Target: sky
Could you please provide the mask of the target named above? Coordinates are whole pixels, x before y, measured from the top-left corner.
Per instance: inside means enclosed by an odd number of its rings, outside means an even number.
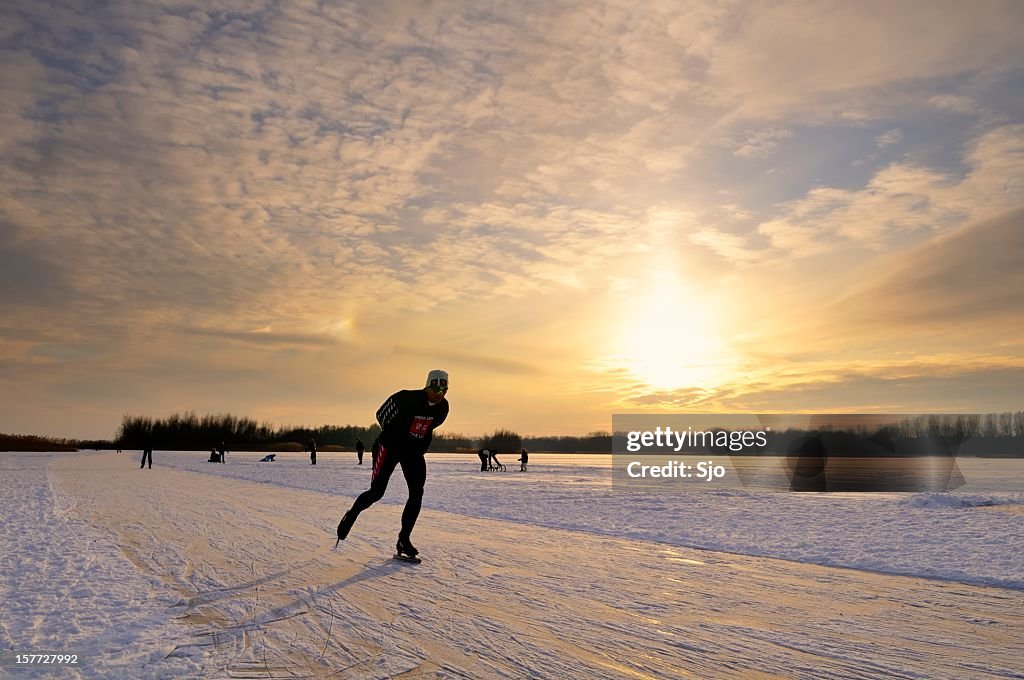
[[[451,415],[443,430],[473,436],[501,427],[536,436],[609,430],[613,412],[987,412],[1024,409],[1024,5],[1016,0],[865,2],[610,1],[430,2],[7,0],[0,16],[0,432],[111,438],[125,414],[232,413],[279,425],[371,424],[378,405],[395,390],[420,387],[431,368],[449,370]]]

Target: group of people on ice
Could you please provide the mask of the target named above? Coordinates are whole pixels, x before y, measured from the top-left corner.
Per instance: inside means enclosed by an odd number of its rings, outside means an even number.
[[[481,462],[481,472],[497,470],[504,470],[505,466],[501,464],[497,457],[498,451],[495,449],[483,448],[478,451],[478,456]],[[524,447],[521,451],[520,458],[516,461],[521,463],[520,471],[524,472],[527,471],[528,457],[528,452]]]
[[[317,446],[315,440],[311,438],[308,443],[306,449],[310,453],[311,465],[317,465]],[[362,465],[365,448],[363,441],[357,437],[354,445],[357,456],[358,465]],[[379,444],[379,438],[372,443],[372,457],[375,462]]]
[[[208,461],[209,462],[226,464],[226,455],[227,451],[225,442],[222,441],[219,447],[212,449]]]

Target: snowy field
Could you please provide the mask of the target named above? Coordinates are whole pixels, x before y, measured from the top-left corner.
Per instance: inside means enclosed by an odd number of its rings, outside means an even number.
[[[82,661],[79,669],[0,668],[0,677],[200,678],[569,677],[1024,677],[1024,461],[960,459],[967,486],[948,494],[800,494],[691,485],[665,493],[628,493],[612,487],[608,457],[531,455],[530,471],[480,472],[474,456],[430,455],[423,513],[413,538],[425,561],[415,566],[390,560],[406,488],[398,470],[383,502],[366,512],[336,552],[332,536],[339,517],[369,481],[369,465],[355,466],[354,454],[321,453],[316,467],[303,454],[278,454],[276,463],[257,463],[262,454],[229,453],[227,465],[205,463],[205,454],[156,452],[154,469],[139,470],[137,453],[0,454],[4,532],[0,533],[0,653],[75,652]]]

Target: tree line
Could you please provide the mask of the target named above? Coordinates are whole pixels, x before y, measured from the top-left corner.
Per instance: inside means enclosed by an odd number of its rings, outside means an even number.
[[[274,426],[268,423],[229,414],[208,414],[201,417],[190,411],[161,418],[126,414],[113,440],[83,440],[21,435],[0,435],[0,450],[19,451],[72,451],[76,449],[141,449],[149,443],[158,448],[170,450],[209,450],[223,443],[232,450],[301,449],[313,438],[321,449],[334,446],[351,450],[357,437],[368,447],[380,432],[379,426],[327,425],[316,427]],[[937,436],[970,441],[962,453],[975,454],[1024,455],[1021,439],[1024,435],[1024,411],[982,414],[941,414],[917,416],[881,426],[861,425],[848,430],[859,437],[881,437],[896,440],[911,440]],[[521,448],[539,452],[612,453],[612,433],[592,432],[582,436],[522,436],[510,429],[500,428],[476,438],[458,433],[439,432],[435,435],[432,450],[474,452],[481,447],[503,451],[517,451]]]
[[[857,428],[857,434],[869,434],[873,432],[882,432],[896,438],[909,439],[931,436],[970,438],[982,437],[987,438],[1001,438],[1024,437],[1024,411],[980,414],[937,414],[917,416],[904,419],[894,424],[882,426],[861,426]]]
[[[76,451],[79,447],[77,441],[59,438],[45,437],[33,435],[0,434],[0,451],[48,452],[59,451]]]
[[[162,418],[125,414],[113,441],[103,448],[138,449],[150,444],[158,448],[169,450],[207,450],[218,447],[223,442],[229,450],[303,450],[313,439],[321,451],[335,447],[353,450],[358,437],[368,449],[381,432],[380,426],[375,423],[369,426],[343,425],[323,425],[318,427],[292,426],[275,427],[271,424],[229,414],[208,414],[200,417],[191,411]],[[434,439],[433,450],[452,451],[471,448],[477,441],[459,433],[436,433]]]
[[[222,442],[230,449],[262,450],[304,447],[312,438],[321,450],[333,446],[352,449],[358,437],[368,447],[380,433],[380,426],[326,425],[315,427],[275,426],[230,414],[209,414],[200,416],[191,411],[183,414],[176,413],[164,418],[136,415],[125,415],[112,442],[98,442],[109,444],[111,448],[140,449],[148,445],[167,450],[208,450],[219,446]],[[529,450],[607,453],[611,452],[611,435],[607,433],[591,433],[582,437],[565,436],[555,437],[522,437],[513,430],[500,428],[477,438],[458,433],[436,432],[431,449],[435,451],[475,451],[479,448],[489,448],[504,451],[517,451],[525,446]]]
[[[304,447],[312,438],[319,448],[333,446],[353,448],[358,437],[368,446],[381,433],[377,424],[366,427],[348,425],[342,426],[326,425],[318,427],[275,427],[268,423],[260,423],[250,418],[224,414],[208,414],[201,417],[192,412],[181,414],[176,413],[164,418],[133,415],[125,415],[114,439],[117,448],[136,449],[149,445],[166,450],[206,450],[218,447],[223,443],[228,449],[264,450],[279,445],[298,445]]]

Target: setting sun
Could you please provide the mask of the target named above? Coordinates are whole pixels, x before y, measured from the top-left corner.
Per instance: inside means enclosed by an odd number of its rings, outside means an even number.
[[[714,387],[723,381],[728,352],[716,328],[716,319],[708,301],[699,296],[671,272],[659,272],[652,279],[646,291],[624,316],[626,322],[621,335],[621,364],[637,378],[655,389],[675,389],[691,387]]]

